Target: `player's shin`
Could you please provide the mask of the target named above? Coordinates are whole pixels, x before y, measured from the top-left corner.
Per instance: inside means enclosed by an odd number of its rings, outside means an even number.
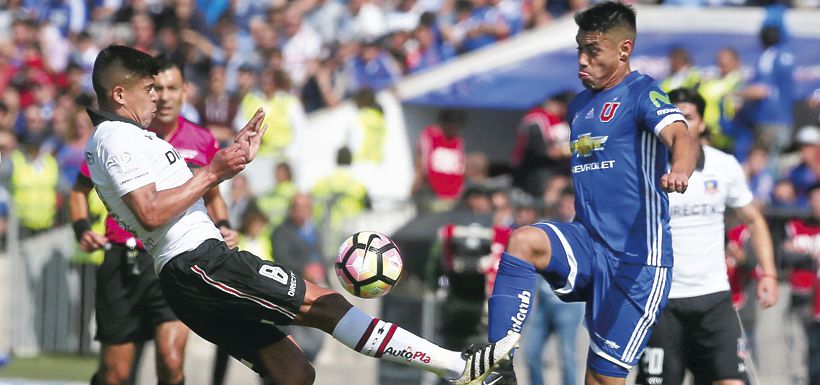
[[[353,306],[341,319],[335,327],[332,334],[334,338],[354,350],[365,355],[430,371],[446,379],[458,378],[464,370],[465,362],[460,353],[444,349],[428,341],[409,332],[395,324],[374,318],[357,308]]]
[[[505,252],[502,255],[492,294],[489,300],[489,324],[488,337],[490,342],[496,342],[502,339],[510,332],[521,333],[524,323],[532,309],[537,282],[537,277],[534,265]]]

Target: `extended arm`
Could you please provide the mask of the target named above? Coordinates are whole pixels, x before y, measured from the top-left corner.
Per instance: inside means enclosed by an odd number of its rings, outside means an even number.
[[[769,229],[765,219],[758,209],[751,203],[736,209],[739,219],[750,229],[750,242],[757,258],[758,263],[762,270],[763,274],[759,281],[757,288],[757,294],[759,302],[764,309],[772,306],[777,302],[778,296],[778,291],[777,272],[775,264],[773,246]]]
[[[683,122],[676,121],[663,128],[659,135],[663,143],[670,149],[672,154],[670,172],[662,176],[661,181],[661,187],[668,192],[677,192],[681,193],[685,192],[688,186],[688,179],[694,171],[696,165],[698,153],[698,146],[696,138],[691,134]]]
[[[235,143],[217,152],[208,166],[195,170],[193,177],[180,186],[167,190],[157,191],[154,182],[136,189],[124,195],[122,200],[129,208],[143,227],[147,230],[152,231],[164,225],[171,219],[181,214],[191,206],[209,190],[224,180],[229,179],[244,169],[246,164],[253,160],[258,150],[262,138],[268,126],[262,124],[265,115],[261,107],[235,138]]]

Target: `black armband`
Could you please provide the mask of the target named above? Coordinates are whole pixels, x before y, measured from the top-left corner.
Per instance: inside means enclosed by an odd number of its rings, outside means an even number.
[[[226,218],[215,223],[216,228],[223,228],[231,229],[231,227],[229,222]]]
[[[85,232],[91,230],[91,225],[88,218],[83,218],[72,222],[72,226],[76,240],[79,242]]]

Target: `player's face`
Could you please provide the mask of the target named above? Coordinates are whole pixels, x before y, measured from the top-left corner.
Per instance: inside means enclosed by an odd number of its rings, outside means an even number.
[[[612,85],[617,82],[616,74],[622,61],[626,59],[618,41],[606,34],[598,32],[591,32],[579,30],[576,36],[579,69],[578,76],[586,88],[593,90],[600,90]]]
[[[156,78],[155,88],[158,95],[156,119],[163,123],[172,123],[178,119],[185,95],[185,86],[180,69],[173,67],[159,73]]]
[[[136,81],[129,87],[115,86],[115,97],[122,106],[137,122],[146,127],[150,124],[157,110],[157,94],[154,88],[155,80],[152,75]]]
[[[690,133],[697,138],[705,131],[705,125],[702,118],[698,112],[696,105],[692,103],[681,102],[676,104],[676,107],[681,110],[687,122],[689,129]]]

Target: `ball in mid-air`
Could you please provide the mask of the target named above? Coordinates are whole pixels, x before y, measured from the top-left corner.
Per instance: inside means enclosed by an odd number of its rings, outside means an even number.
[[[344,288],[353,295],[363,298],[372,298],[386,294],[397,282],[402,272],[403,262],[399,249],[391,239],[383,234],[371,231],[363,231],[354,234],[341,244],[335,265],[336,274]]]

